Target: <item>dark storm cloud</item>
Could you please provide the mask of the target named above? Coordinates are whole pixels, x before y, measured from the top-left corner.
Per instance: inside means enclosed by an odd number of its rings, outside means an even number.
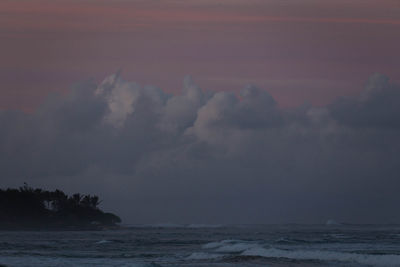
[[[396,212],[400,197],[398,193],[400,167],[398,153],[400,146],[400,88],[384,76],[376,74],[369,79],[364,92],[358,97],[339,99],[327,107],[303,106],[288,110],[279,109],[270,93],[250,85],[238,95],[228,92],[213,93],[204,91],[194,84],[190,77],[185,78],[182,93],[178,95],[169,95],[157,88],[124,81],[117,75],[111,75],[98,86],[89,82],[75,86],[68,95],[52,95],[34,114],[6,111],[0,113],[1,174],[3,185],[19,185],[26,180],[33,185],[66,188],[75,191],[89,191],[103,195],[109,207],[131,222],[156,222],[160,221],[210,223],[305,222],[322,222],[330,218],[355,222],[400,222],[400,216]]]

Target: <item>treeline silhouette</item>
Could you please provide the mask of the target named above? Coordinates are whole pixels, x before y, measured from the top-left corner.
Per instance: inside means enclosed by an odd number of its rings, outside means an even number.
[[[0,229],[70,229],[74,230],[81,229],[102,229],[116,226],[121,220],[117,215],[104,212],[98,208],[100,202],[99,197],[95,195],[82,195],[78,193],[69,196],[60,190],[50,191],[39,189],[34,189],[25,184],[18,189],[8,189],[4,190],[0,189]]]

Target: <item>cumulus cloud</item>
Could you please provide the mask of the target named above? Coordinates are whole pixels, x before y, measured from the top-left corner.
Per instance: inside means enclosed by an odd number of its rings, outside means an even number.
[[[42,106],[31,114],[14,111],[0,111],[0,169],[3,186],[17,186],[26,181],[34,186],[57,187],[73,191],[87,191],[103,195],[108,208],[120,213],[128,222],[244,223],[285,222],[322,222],[329,218],[353,222],[400,222],[400,215],[395,214],[400,198],[398,193],[400,166],[397,154],[400,148],[400,87],[381,74],[371,76],[359,97],[339,99],[325,107],[314,107],[306,105],[291,109],[281,109],[267,91],[253,86],[246,86],[239,95],[229,92],[202,91],[188,76],[184,80],[182,93],[170,96],[158,88],[124,81],[118,73],[109,76],[99,85],[88,82],[74,86],[68,95],[50,95]]]
[[[369,79],[364,92],[357,98],[343,98],[333,103],[331,107],[333,116],[342,123],[354,126],[369,128],[398,128],[400,125],[400,107],[399,103],[400,99],[400,91],[398,85],[390,83],[388,77],[378,74],[374,74]]]

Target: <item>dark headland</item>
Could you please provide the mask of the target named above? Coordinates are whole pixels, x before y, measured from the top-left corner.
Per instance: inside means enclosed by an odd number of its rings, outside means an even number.
[[[117,215],[103,211],[99,208],[100,200],[98,196],[94,195],[84,195],[77,193],[70,196],[60,190],[50,191],[32,188],[26,185],[17,189],[0,189],[0,230],[98,230],[118,228],[118,224],[122,221]]]

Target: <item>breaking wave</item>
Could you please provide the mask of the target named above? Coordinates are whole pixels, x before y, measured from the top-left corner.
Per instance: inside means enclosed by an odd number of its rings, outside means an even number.
[[[205,260],[221,258],[225,255],[217,254],[208,253],[200,252],[197,252],[193,253],[185,259],[190,260]]]
[[[204,249],[211,249],[220,247],[226,244],[232,243],[237,241],[233,240],[223,240],[221,241],[211,242],[204,245],[203,246]]]
[[[366,254],[325,250],[308,250],[304,249],[292,250],[273,248],[268,245],[253,241],[235,240],[223,240],[221,241],[211,242],[202,246],[203,249],[211,250],[212,253],[197,254],[192,257],[209,257],[208,259],[212,259],[211,257],[224,257],[235,256],[252,257],[275,258],[275,259],[282,258],[294,260],[314,260],[321,261],[342,262],[352,264],[358,264],[372,266],[400,266],[400,255],[390,254],[382,255]]]
[[[379,266],[399,266],[400,262],[400,255],[377,255],[363,254],[343,252],[327,251],[315,250],[311,251],[305,250],[286,250],[271,248],[266,249],[262,247],[254,247],[244,251],[241,255],[246,256],[256,256],[270,258],[283,258],[299,260],[309,260],[332,261],[342,262],[355,263],[366,265]]]

